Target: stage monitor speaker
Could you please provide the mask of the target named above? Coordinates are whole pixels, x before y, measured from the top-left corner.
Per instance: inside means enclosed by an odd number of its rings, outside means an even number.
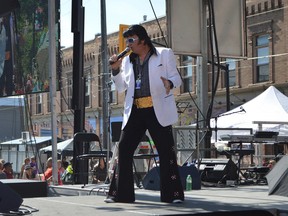
[[[112,142],[118,142],[120,138],[121,132],[122,122],[111,122],[112,134]]]
[[[201,189],[201,182],[200,175],[196,167],[194,166],[182,166],[184,167],[179,167],[179,173],[182,185],[184,190],[186,189],[186,181],[187,175],[189,175],[190,174],[192,178],[192,189]],[[145,189],[150,190],[160,190],[160,167],[154,167],[147,173],[143,179],[142,184]]]
[[[48,188],[47,183],[46,181],[42,181],[23,179],[18,179],[14,178],[16,179],[2,179],[1,182],[10,188],[14,191],[22,198],[44,197],[47,197],[48,193]]]
[[[20,196],[19,194],[18,194],[8,186],[7,186],[3,183],[0,180],[0,212],[3,213],[9,212],[12,211],[18,211],[21,204],[22,204],[23,200]]]
[[[143,184],[144,189],[151,190],[160,190],[160,168],[158,167],[154,167],[145,175],[142,181],[142,186]]]
[[[202,159],[200,163],[199,170],[201,177],[201,181],[208,182],[219,183],[217,182],[226,183],[226,180],[237,180],[238,178],[237,171],[238,169],[235,163],[230,159],[216,159],[212,158],[210,159]]]
[[[287,167],[288,161],[288,156],[283,156],[275,165],[272,169],[266,176],[269,188],[269,195],[273,195],[288,196],[288,183],[287,185],[288,177],[288,165]]]
[[[20,5],[18,1],[19,0],[0,0],[0,6],[1,4],[0,11],[0,16],[3,16],[8,13],[11,12],[17,8],[21,7],[20,6]]]

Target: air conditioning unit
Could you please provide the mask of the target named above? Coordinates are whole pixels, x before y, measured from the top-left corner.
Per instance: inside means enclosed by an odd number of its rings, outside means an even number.
[[[22,141],[27,141],[29,138],[29,132],[28,131],[24,131],[23,133],[22,131]]]

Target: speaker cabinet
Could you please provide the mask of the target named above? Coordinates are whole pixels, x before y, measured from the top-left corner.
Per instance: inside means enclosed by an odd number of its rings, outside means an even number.
[[[142,181],[142,184],[145,189],[150,190],[160,190],[160,168],[158,167],[154,167],[145,175]]]
[[[182,185],[184,190],[186,189],[186,181],[187,175],[189,175],[190,174],[192,178],[192,189],[201,189],[201,182],[200,175],[196,167],[194,166],[184,166],[177,169],[179,169],[179,173]],[[143,187],[148,190],[160,190],[160,168],[158,167],[154,167],[146,174],[142,182]]]
[[[112,136],[112,142],[118,142],[120,138],[121,132],[122,122],[111,122]]]
[[[20,206],[21,205],[23,201],[21,197],[13,190],[9,187],[4,184],[0,181],[0,212],[3,213],[11,211],[18,211]]]
[[[0,8],[0,16],[3,16],[8,13],[11,12],[17,8],[21,7],[20,6],[19,2],[17,1],[19,0],[0,0],[1,7]]]
[[[17,193],[21,198],[26,198],[43,197],[47,197],[48,195],[48,186],[46,181],[42,181],[23,179],[1,179],[1,182]],[[1,194],[1,190],[0,192]]]
[[[219,183],[217,182],[226,183],[226,180],[237,180],[238,177],[237,172],[238,169],[235,163],[230,159],[202,159],[200,163],[199,170],[201,177],[201,181],[208,182]]]

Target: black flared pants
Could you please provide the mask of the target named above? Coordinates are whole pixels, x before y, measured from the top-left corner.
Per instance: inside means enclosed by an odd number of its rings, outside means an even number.
[[[173,137],[172,126],[163,127],[159,123],[156,117],[153,107],[151,108],[138,109],[134,106],[133,106],[131,115],[125,127],[121,133],[121,136],[119,142],[119,149],[118,162],[112,178],[108,196],[114,197],[116,202],[134,202],[135,200],[133,169],[133,155],[139,143],[147,130],[148,130],[153,140],[159,155],[160,163],[160,179],[161,201],[169,203],[176,199],[184,200],[184,193],[179,174]]]

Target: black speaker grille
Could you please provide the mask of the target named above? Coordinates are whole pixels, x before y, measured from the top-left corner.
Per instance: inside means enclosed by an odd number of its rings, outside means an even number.
[[[238,177],[237,172],[237,167],[235,163],[230,159],[202,159],[199,168],[200,173],[201,177],[201,181],[207,182],[220,183],[218,182],[225,183],[226,183],[226,180],[237,180]]]
[[[20,7],[20,5],[18,1],[19,0],[0,0],[0,6],[1,4],[0,11],[0,16],[3,16],[8,13],[11,12],[16,9]]]

